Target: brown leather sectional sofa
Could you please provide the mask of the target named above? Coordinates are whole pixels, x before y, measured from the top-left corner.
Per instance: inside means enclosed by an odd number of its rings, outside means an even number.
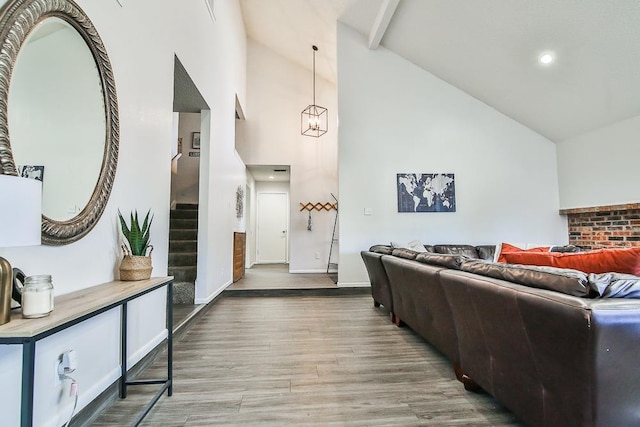
[[[489,246],[477,247],[465,245],[436,245],[423,254],[379,245],[361,253],[370,276],[374,305],[384,305],[397,325],[405,323],[451,360],[457,368],[457,377],[470,389],[476,385],[487,391],[529,426],[640,426],[640,369],[635,368],[640,362],[640,299],[602,297],[608,295],[638,297],[639,278],[619,274],[591,275],[573,270],[491,263],[482,259],[494,259]]]

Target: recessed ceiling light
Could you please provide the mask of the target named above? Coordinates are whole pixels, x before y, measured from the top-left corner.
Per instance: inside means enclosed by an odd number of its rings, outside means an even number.
[[[269,179],[274,179],[274,176],[270,175],[272,176],[269,176]]]
[[[539,62],[545,65],[549,65],[550,64],[554,61],[554,57],[553,54],[546,52],[548,53],[543,53],[539,58]]]

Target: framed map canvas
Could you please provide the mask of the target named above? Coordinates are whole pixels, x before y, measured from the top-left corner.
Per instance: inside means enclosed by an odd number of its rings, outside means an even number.
[[[399,173],[397,176],[397,188],[398,212],[456,212],[455,189],[455,178],[454,174],[441,173]]]

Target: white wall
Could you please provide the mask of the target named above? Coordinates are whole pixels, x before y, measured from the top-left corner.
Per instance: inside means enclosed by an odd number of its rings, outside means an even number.
[[[359,284],[369,282],[359,253],[373,244],[419,239],[424,243],[457,243],[486,244],[504,241],[567,242],[566,219],[559,215],[555,144],[382,47],[372,51],[367,48],[365,38],[346,26],[338,23],[338,78],[340,122],[339,143],[340,207],[340,244],[339,285]],[[457,213],[397,213],[396,174],[404,172],[455,173]],[[372,209],[372,216],[363,216],[364,207]]]
[[[623,204],[640,202],[638,187],[640,180],[640,169],[637,164],[640,157],[640,144],[638,140],[640,133],[640,115],[558,143],[557,150],[561,208],[573,208]]]
[[[256,258],[256,202],[257,198],[256,191],[256,181],[247,169],[246,176],[246,184],[244,216],[246,225],[246,253],[245,268],[251,268],[255,262]]]
[[[199,200],[199,173],[200,157],[191,157],[189,154],[193,152],[199,154],[201,150],[192,148],[192,138],[194,132],[200,132],[201,120],[201,115],[198,113],[179,113],[178,138],[182,138],[182,155],[177,162],[177,174],[173,174],[171,182],[172,202],[194,204],[198,204]]]
[[[200,211],[205,237],[198,242],[205,246],[199,252],[203,285],[198,289],[200,301],[211,300],[231,281],[233,231],[244,226],[235,216],[235,193],[237,186],[245,183],[245,167],[234,151],[234,114],[236,93],[241,102],[245,101],[246,39],[238,0],[216,2],[216,23],[212,22],[204,1],[177,2],[168,0],[149,0],[127,1],[121,8],[115,0],[103,1],[77,0],[95,25],[104,42],[113,67],[119,105],[120,131],[120,151],[113,191],[102,218],[91,232],[78,242],[66,246],[1,249],[0,254],[28,274],[52,273],[56,295],[63,294],[113,280],[121,257],[116,209],[145,211],[150,208],[155,215],[151,232],[151,242],[155,248],[153,254],[154,276],[167,275],[172,130],[173,80],[174,54],[179,57],[212,111],[206,114],[203,136],[209,141],[201,152],[201,166],[207,178],[199,190],[205,194],[207,202]],[[37,365],[42,367],[43,379],[53,378],[54,358],[59,349],[76,348],[80,364],[80,409],[88,401],[93,385],[109,383],[118,362],[107,358],[91,360],[94,353],[109,354],[114,344],[98,333],[84,334],[79,330],[50,337],[51,352],[37,353]],[[151,349],[165,333],[164,293],[159,290],[130,306],[131,359],[135,360]],[[57,424],[66,413],[67,404],[56,402],[61,389],[40,384],[37,378],[36,417],[45,424]],[[15,419],[19,406],[15,406],[15,392],[21,387],[12,376],[0,391],[0,411],[5,419]],[[10,370],[15,363],[15,350],[2,347],[0,354],[0,371]],[[117,331],[119,316],[102,317],[110,334]]]
[[[335,85],[318,77],[316,81],[316,103],[328,109],[329,117],[329,131],[319,139],[300,135],[300,112],[312,102],[312,73],[276,54],[253,40],[249,40],[247,46],[247,102],[245,111],[246,121],[239,121],[238,152],[247,165],[269,164],[291,165],[290,190],[290,272],[322,272],[326,270],[335,212],[314,212],[314,228],[312,232],[307,231],[307,215],[299,210],[299,202],[332,202],[331,193],[337,195],[337,94]],[[315,259],[315,252],[321,253],[319,259]],[[309,45],[309,61],[312,52]],[[322,56],[322,45],[318,54]]]

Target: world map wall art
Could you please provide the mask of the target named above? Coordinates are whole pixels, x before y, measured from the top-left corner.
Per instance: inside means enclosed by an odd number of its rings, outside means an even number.
[[[440,173],[399,173],[397,176],[397,186],[398,212],[456,212],[455,187],[455,179],[454,174]]]

